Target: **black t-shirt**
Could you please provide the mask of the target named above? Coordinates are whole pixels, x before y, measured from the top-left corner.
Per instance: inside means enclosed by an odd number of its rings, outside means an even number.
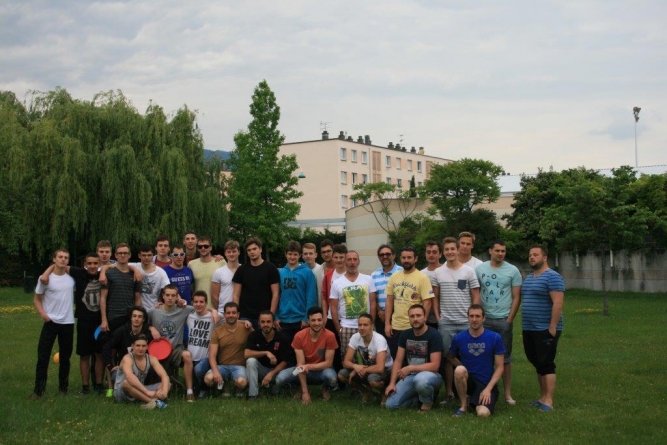
[[[291,349],[287,337],[282,333],[274,330],[274,336],[271,342],[267,341],[261,331],[262,330],[257,330],[250,333],[247,340],[246,348],[255,351],[268,351],[275,355],[277,359],[276,365],[272,365],[268,357],[262,357],[257,360],[264,366],[268,368],[273,368],[279,363],[284,361],[290,363]]]
[[[252,266],[249,262],[240,266],[235,273],[232,282],[242,285],[242,289],[239,304],[239,310],[241,317],[251,319],[257,319],[261,311],[266,310],[270,310],[272,296],[271,287],[272,284],[279,284],[280,280],[279,272],[276,266],[266,260],[258,266]]]
[[[75,281],[75,317],[80,320],[86,320],[101,321],[100,300],[101,286],[99,282],[99,272],[93,275],[88,274],[87,269],[72,266],[70,269],[70,275]]]
[[[401,333],[398,345],[405,349],[405,353],[403,366],[430,363],[430,353],[437,352],[445,353],[444,346],[441,334],[435,328],[428,327],[427,331],[419,337],[415,335],[413,329],[409,329]]]

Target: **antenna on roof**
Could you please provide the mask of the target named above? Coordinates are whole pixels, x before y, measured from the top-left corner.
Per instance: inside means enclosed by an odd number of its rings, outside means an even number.
[[[327,131],[327,127],[329,123],[330,124],[333,122],[328,122],[320,121],[320,131]]]
[[[401,145],[402,147],[403,145],[403,136],[405,135],[401,134],[399,136],[399,142]]]

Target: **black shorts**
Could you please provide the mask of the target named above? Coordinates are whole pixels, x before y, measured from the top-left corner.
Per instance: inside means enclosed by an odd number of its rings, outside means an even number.
[[[556,373],[555,359],[557,350],[558,341],[562,331],[557,331],[556,336],[551,336],[548,330],[538,331],[527,331],[523,330],[523,341],[525,354],[530,363],[534,366],[538,374],[542,376]]]
[[[94,335],[95,331],[100,325],[100,320],[94,320],[78,319],[76,325],[77,339],[76,350],[76,354],[80,356],[89,356],[95,353],[101,354],[102,350],[101,346],[95,340]]]
[[[468,404],[473,407],[480,406],[486,406],[492,414],[494,412],[496,403],[498,399],[499,393],[497,385],[494,386],[491,392],[491,399],[490,403],[483,405],[479,403],[479,399],[481,392],[485,389],[487,385],[482,383],[475,379],[469,376],[467,383]]]

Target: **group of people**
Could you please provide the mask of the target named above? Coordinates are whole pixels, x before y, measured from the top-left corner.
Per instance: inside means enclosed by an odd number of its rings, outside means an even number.
[[[506,245],[498,239],[489,246],[490,261],[483,262],[472,256],[475,238],[470,231],[425,244],[426,269],[417,270],[418,251],[409,245],[399,250],[399,266],[393,247],[381,244],[376,253],[381,266],[370,275],[361,274],[359,253],[325,239],[319,246],[323,264],[316,264],[317,246],[290,241],[285,248],[286,265],[280,269],[262,258],[262,242],[253,236],[243,244],[248,262],[239,265],[240,244],[232,240],[224,245],[224,257],[211,255],[211,240],[188,232],[182,244],[171,246],[167,237],[159,237],[154,245],[139,246],[139,263],[130,263],[130,246],[121,242],[114,249],[115,263],[111,259],[111,243],[103,241],[84,259],[84,268],[70,267],[68,251],[58,249],[49,268],[39,279],[34,300],[37,311],[45,322],[39,340],[35,384],[32,400],[43,396],[51,351],[57,338],[60,358],[59,392],[67,393],[75,316],[83,394],[93,391],[103,393],[105,368],[107,372],[107,395],[119,402],[139,400],[143,409],[164,409],[172,380],[182,366],[188,403],[209,396],[212,391],[257,400],[262,386],[268,395],[287,390],[304,404],[312,402],[311,389],[319,384],[322,398],[328,402],[332,392],[347,386],[360,393],[363,404],[378,398],[388,408],[417,407],[421,413],[432,409],[443,386],[442,405],[461,401],[453,415],[461,416],[470,410],[483,417],[493,414],[499,395],[497,383],[502,379],[506,404],[517,404],[512,395],[512,367],[513,321],[522,307],[524,351],[539,376],[540,397],[531,404],[544,412],[552,410],[556,379],[555,355],[562,327],[563,278],[548,266],[548,251],[542,246],[531,247],[528,260],[533,272],[523,280],[518,269],[505,261]],[[169,352],[159,360],[148,352],[150,342],[161,339],[169,342]]]

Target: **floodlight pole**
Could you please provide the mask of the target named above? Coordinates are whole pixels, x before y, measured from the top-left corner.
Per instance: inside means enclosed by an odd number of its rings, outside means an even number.
[[[635,168],[638,168],[638,158],[637,137],[637,123],[639,119],[639,113],[641,110],[641,108],[636,106],[633,109],[634,118],[635,122],[634,124],[635,138]]]

